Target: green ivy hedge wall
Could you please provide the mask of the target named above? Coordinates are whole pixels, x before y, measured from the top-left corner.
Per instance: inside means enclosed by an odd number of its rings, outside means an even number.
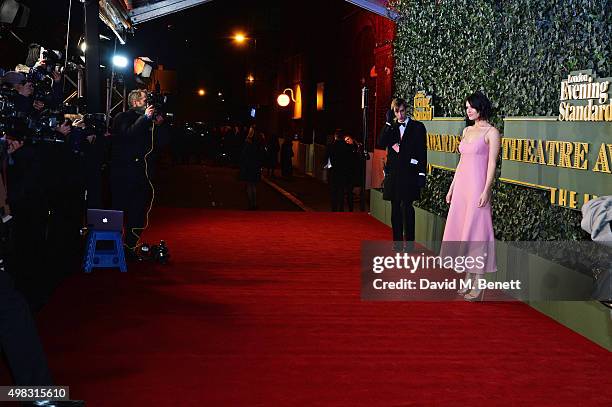
[[[389,5],[399,12],[394,49],[396,66],[394,74],[395,94],[409,99],[420,89],[434,96],[435,116],[464,116],[464,98],[475,90],[481,90],[489,96],[495,108],[494,124],[503,131],[503,116],[558,115],[560,81],[572,70],[592,69],[601,77],[612,76],[612,0],[510,0],[502,1],[466,0],[390,0]],[[493,212],[496,237],[502,240],[572,240],[589,238],[580,228],[581,212],[550,205],[548,192],[497,182],[493,192]],[[444,199],[454,173],[436,169],[428,179],[428,185],[417,205],[446,218],[448,207]]]

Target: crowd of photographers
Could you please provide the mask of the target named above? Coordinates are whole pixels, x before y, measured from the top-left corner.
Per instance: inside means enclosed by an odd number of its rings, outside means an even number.
[[[19,71],[2,72],[0,87],[0,129],[3,135],[0,151],[0,255],[2,262],[0,273],[0,346],[4,351],[16,385],[49,385],[52,381],[31,315],[31,311],[37,311],[47,300],[55,286],[71,268],[71,261],[78,261],[83,202],[85,155],[90,151],[86,148],[80,149],[81,144],[92,144],[94,140],[79,124],[64,120],[64,115],[60,113],[63,98],[62,75],[43,59],[32,66],[21,66]]]
[[[32,68],[29,73],[10,71],[2,76],[3,98],[3,118],[4,148],[0,160],[3,170],[6,201],[2,207],[3,219],[8,220],[11,215],[13,220],[6,225],[2,251],[7,261],[8,271],[12,273],[19,289],[27,298],[33,309],[40,308],[46,301],[55,283],[61,279],[79,253],[80,231],[82,224],[83,199],[86,180],[86,161],[92,158],[95,134],[87,134],[83,127],[85,123],[70,123],[60,112],[63,97],[61,75],[58,71],[47,74],[43,64],[40,69]]]
[[[154,153],[149,155],[153,140],[151,130],[155,127],[158,140],[167,140],[170,134],[162,114],[157,109],[161,101],[144,90],[132,91],[128,97],[129,111],[118,114],[111,123],[111,128],[104,114],[69,115],[71,108],[64,104],[63,75],[57,64],[51,64],[42,57],[31,66],[20,65],[14,70],[5,72],[0,69],[0,132],[3,136],[0,142],[0,238],[0,254],[19,291],[25,296],[32,310],[37,311],[47,302],[54,288],[69,273],[78,270],[82,259],[82,232],[86,208],[108,208],[123,210],[127,225],[126,241],[131,248],[135,247],[140,231],[144,225],[144,212],[151,194],[147,172],[152,172]]]
[[[129,110],[118,114],[109,129],[109,122],[104,114],[70,114],[72,109],[64,103],[63,74],[57,63],[51,63],[42,57],[30,65],[20,65],[14,70],[6,72],[0,69],[0,229],[0,347],[4,351],[17,385],[49,385],[51,379],[31,315],[41,309],[57,286],[68,274],[81,269],[83,246],[82,234],[86,208],[111,208],[124,211],[129,259],[144,225],[145,212],[151,197],[149,179],[153,172],[154,140],[167,145],[171,133],[160,109],[160,97],[138,89],[128,95]]]

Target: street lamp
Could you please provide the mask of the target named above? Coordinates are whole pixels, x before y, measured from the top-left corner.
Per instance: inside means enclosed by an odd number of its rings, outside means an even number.
[[[199,89],[198,91],[198,95],[200,96],[204,96],[206,93],[204,89]]]
[[[285,107],[289,105],[290,101],[296,102],[295,97],[294,99],[293,89],[289,88],[285,88],[282,93],[278,95],[277,100],[278,105],[282,107]],[[291,96],[291,99],[285,92],[289,91]]]
[[[242,33],[237,33],[235,34],[234,34],[233,38],[237,43],[242,44],[248,38]]]

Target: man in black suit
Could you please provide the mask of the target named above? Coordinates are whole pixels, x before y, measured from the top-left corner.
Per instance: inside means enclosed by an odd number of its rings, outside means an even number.
[[[118,114],[113,120],[111,167],[112,208],[123,211],[126,224],[125,243],[130,250],[129,257],[137,244],[145,222],[146,208],[150,199],[150,188],[146,167],[145,156],[151,148],[152,139],[151,130],[155,113],[154,107],[147,104],[147,96],[146,91],[140,89],[130,92],[128,99],[130,106],[130,110]]]
[[[420,122],[410,119],[407,113],[408,105],[405,100],[398,98],[392,100],[391,109],[395,118],[390,117],[382,130],[378,145],[387,150],[387,157],[385,165],[385,176],[383,198],[392,202],[392,220],[393,239],[397,249],[406,244],[405,249],[411,250],[415,237],[415,214],[412,202],[420,198],[420,189],[425,186],[426,176],[425,172],[427,164],[426,135],[425,126]]]
[[[327,164],[323,167],[328,169],[330,190],[331,190],[331,208],[332,212],[344,212],[344,198],[347,194],[348,211],[353,212],[353,174],[355,170],[354,165],[355,153],[352,144],[347,143],[347,140],[353,141],[349,136],[343,137],[342,130],[338,128],[334,134],[334,139],[327,147],[325,163]]]

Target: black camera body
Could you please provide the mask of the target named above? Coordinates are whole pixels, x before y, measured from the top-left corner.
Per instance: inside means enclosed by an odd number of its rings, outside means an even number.
[[[29,134],[26,134],[23,141],[27,143],[35,144],[40,143],[64,143],[65,139],[63,135],[55,131],[56,128],[65,122],[64,113],[57,111],[46,111],[39,116],[29,117],[27,121],[27,126],[29,130]]]
[[[144,243],[139,246],[137,253],[138,259],[141,261],[156,261],[162,264],[167,264],[169,260],[170,256],[168,247],[164,240],[161,240],[158,245],[149,245],[148,243]]]
[[[85,149],[82,146],[89,144],[87,137],[93,135],[97,137],[104,137],[107,130],[106,121],[106,114],[102,113],[92,113],[90,114],[86,114],[82,116],[82,125],[73,126],[69,138],[69,146],[73,153],[78,154],[84,154]]]
[[[32,83],[34,89],[33,94],[33,99],[39,101],[45,102],[45,104],[52,102],[52,93],[53,81],[52,77],[48,74],[46,68],[42,65],[38,66],[29,70],[29,72],[25,74],[26,78],[26,81]]]
[[[148,106],[153,106],[155,110],[155,116],[161,115],[166,123],[173,123],[174,114],[168,111],[169,109],[170,102],[167,95],[162,94],[154,92],[148,92],[146,102]]]
[[[5,87],[0,87],[0,127],[5,121],[5,119],[13,117],[16,114],[14,100],[17,94],[16,90]]]
[[[152,92],[148,92],[146,102],[148,106],[152,106],[154,107],[156,112],[162,112],[164,111],[164,107],[167,101],[167,96],[163,95],[159,93]]]
[[[94,135],[102,137],[106,133],[107,129],[106,118],[106,113],[90,113],[84,115],[82,120],[84,124],[83,131],[88,135]]]
[[[29,115],[22,112],[18,112],[15,108],[15,99],[18,94],[16,90],[5,87],[0,87],[0,134],[5,135],[14,140],[18,140],[30,144],[34,144],[42,142],[63,143],[64,141],[60,134],[55,131],[56,127],[64,122],[64,114],[60,111],[45,111],[40,114],[37,113]]]

